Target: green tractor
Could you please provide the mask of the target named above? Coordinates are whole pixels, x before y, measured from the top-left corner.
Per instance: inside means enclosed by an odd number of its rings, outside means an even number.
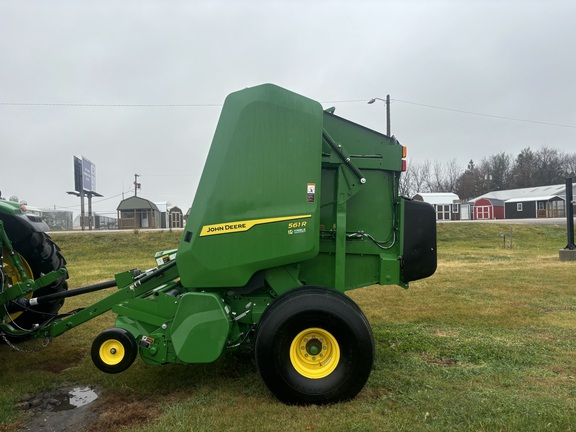
[[[184,232],[177,249],[156,253],[157,268],[145,272],[127,271],[116,275],[113,280],[67,291],[65,262],[55,244],[15,207],[0,202],[0,230],[3,253],[0,332],[5,339],[55,337],[109,310],[116,314],[115,327],[102,332],[92,343],[91,355],[95,366],[106,373],[122,373],[138,356],[148,365],[209,363],[236,349],[252,349],[257,368],[265,384],[278,399],[289,404],[323,404],[351,399],[365,386],[374,362],[374,343],[371,327],[361,309],[344,292],[371,285],[398,285],[407,289],[409,282],[432,275],[436,268],[436,214],[431,206],[398,195],[399,178],[405,167],[406,150],[397,140],[336,116],[333,109],[323,110],[318,102],[268,83],[229,94],[225,102]],[[96,303],[71,314],[57,315],[64,298],[117,286],[116,290]]]
[[[68,289],[67,282],[68,276],[64,269],[66,262],[57,246],[46,233],[48,227],[40,217],[27,212],[26,205],[17,202],[5,200],[0,197],[0,248],[3,265],[0,274],[0,296],[4,296],[6,291],[11,287],[28,280],[34,280],[58,270],[62,271],[57,277],[41,286],[37,285],[33,295],[40,296],[64,292]],[[0,301],[1,306],[0,317],[5,322],[9,322],[16,329],[22,332],[18,334],[21,338],[28,333],[32,335],[39,322],[43,322],[55,316],[63,304],[63,298],[52,302],[29,308],[18,307],[14,301]],[[4,337],[12,333],[0,330]],[[32,290],[26,294],[29,299],[32,295]]]

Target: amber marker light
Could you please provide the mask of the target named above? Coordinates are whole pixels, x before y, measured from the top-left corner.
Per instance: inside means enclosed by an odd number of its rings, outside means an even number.
[[[402,172],[406,172],[407,168],[407,164],[406,160],[407,154],[407,148],[406,146],[402,146]]]

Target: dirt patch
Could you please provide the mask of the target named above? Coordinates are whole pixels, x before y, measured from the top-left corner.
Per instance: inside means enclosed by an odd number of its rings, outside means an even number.
[[[48,372],[57,374],[67,369],[80,363],[83,358],[85,357],[84,353],[78,352],[72,352],[68,353],[62,354],[62,357],[52,358],[47,358],[45,357],[43,362],[39,364],[36,370],[42,370]],[[62,358],[66,358],[65,362],[62,361]]]
[[[98,402],[95,408],[98,416],[86,430],[86,432],[108,432],[117,430],[123,427],[132,427],[145,424],[152,420],[157,418],[163,413],[159,403],[155,401],[134,400],[130,400],[120,397],[114,397]]]
[[[18,404],[19,409],[33,412],[33,419],[18,431],[23,432],[98,432],[116,430],[122,427],[132,426],[145,423],[161,414],[161,410],[158,403],[153,402],[129,400],[119,396],[105,397],[99,396],[95,390],[84,387],[68,387],[35,395],[26,395]]]
[[[93,409],[94,404],[98,397],[95,390],[84,387],[73,387],[46,392],[35,395],[27,395],[22,398],[18,405],[19,409],[32,411],[35,415],[30,422],[19,431],[72,432],[84,431],[98,418],[98,414]]]

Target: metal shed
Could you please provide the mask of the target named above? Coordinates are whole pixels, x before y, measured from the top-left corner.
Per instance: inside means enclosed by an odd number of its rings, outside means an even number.
[[[504,201],[494,198],[481,198],[476,201],[473,208],[474,220],[480,220],[504,219]]]
[[[565,217],[565,203],[564,199],[558,196],[540,196],[542,197],[524,198],[516,198],[510,199],[505,202],[505,214],[506,218],[511,219],[536,218],[546,218]]]
[[[138,196],[134,196],[121,201],[117,208],[118,220],[118,228],[121,229],[159,228],[160,220],[160,212],[158,208],[153,202]]]
[[[418,193],[413,198],[414,200],[427,202],[433,206],[436,212],[436,220],[460,220],[460,200],[457,194],[451,193],[446,193]]]

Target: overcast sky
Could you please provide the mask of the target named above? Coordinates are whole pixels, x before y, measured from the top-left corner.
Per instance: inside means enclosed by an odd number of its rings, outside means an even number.
[[[79,199],[65,193],[74,189],[73,156],[84,156],[96,164],[96,191],[105,197],[94,199],[94,210],[115,216],[120,199],[133,195],[134,173],[140,174],[141,196],[155,202],[167,201],[186,211],[191,203],[224,99],[234,91],[269,81],[321,102],[324,107],[336,106],[336,114],[385,133],[385,103],[367,104],[369,98],[392,96],[392,133],[408,148],[410,161],[457,160],[464,169],[468,163],[503,151],[515,156],[524,148],[548,146],[566,152],[576,152],[576,58],[574,54],[576,1],[415,1],[312,0],[304,1],[105,1],[38,1],[0,0],[0,189],[5,198],[16,194],[34,207],[67,208],[79,213]]]

